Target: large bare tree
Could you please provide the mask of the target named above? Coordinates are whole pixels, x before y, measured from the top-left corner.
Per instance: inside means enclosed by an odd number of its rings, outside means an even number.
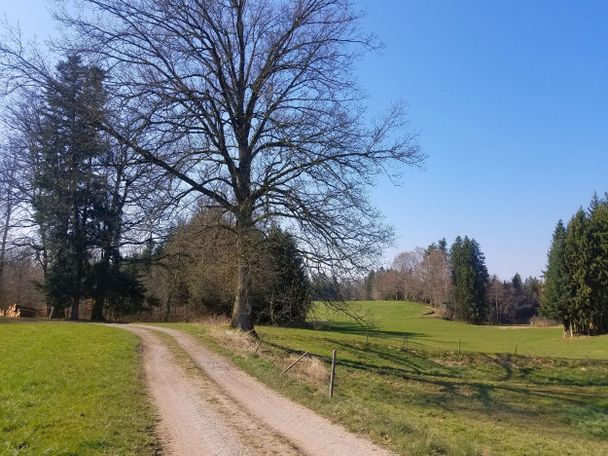
[[[361,34],[358,27],[360,17],[348,0],[66,0],[58,16],[72,30],[68,44],[71,50],[83,53],[106,70],[111,107],[106,115],[99,117],[97,126],[173,178],[175,194],[185,202],[199,195],[210,206],[221,209],[232,220],[237,242],[236,294],[232,318],[232,325],[246,331],[253,329],[250,296],[255,230],[271,222],[287,227],[297,239],[308,266],[326,274],[364,269],[377,257],[392,234],[368,200],[366,190],[380,172],[396,177],[404,165],[416,165],[423,159],[412,135],[408,132],[403,105],[396,105],[382,118],[371,120],[354,76],[354,62],[361,53],[375,48],[375,39]],[[13,51],[11,57],[19,65],[19,53]]]
[[[250,242],[255,227],[272,221],[288,226],[298,238],[309,265],[327,271],[338,269],[356,270],[377,254],[391,234],[367,199],[365,189],[379,172],[399,169],[398,164],[418,164],[422,158],[412,136],[402,130],[406,123],[403,108],[398,105],[385,117],[370,125],[353,74],[354,59],[363,51],[374,48],[374,40],[359,33],[358,17],[349,0],[83,0],[70,4],[59,16],[76,33],[72,44],[81,52],[89,53],[109,70],[112,94],[121,117],[100,127],[176,178],[184,195],[198,194],[232,216],[237,239],[237,288],[231,323],[246,332],[253,328],[250,299],[251,278],[249,269],[255,249]],[[123,133],[121,123],[144,133],[137,142]]]

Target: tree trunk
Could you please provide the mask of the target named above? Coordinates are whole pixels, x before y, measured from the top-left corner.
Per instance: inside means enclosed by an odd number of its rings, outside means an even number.
[[[75,321],[79,319],[79,314],[80,296],[74,296],[72,299],[72,303],[70,316],[70,320]]]
[[[103,311],[105,300],[105,295],[97,295],[94,300],[91,315],[91,321],[106,321],[104,316]]]
[[[244,216],[237,221],[237,286],[231,321],[233,327],[245,332],[254,332],[251,296],[251,252],[250,237],[252,229],[251,217]]]
[[[6,211],[4,224],[0,249],[0,286],[2,282],[6,255],[8,236],[10,226],[12,210],[12,203],[10,199],[7,203],[7,207]]]
[[[164,322],[168,322],[170,318],[171,303],[172,297],[172,291],[171,293],[170,291],[169,296],[166,301],[165,308],[164,318]]]
[[[96,276],[97,283],[96,284],[96,289],[94,295],[95,296],[91,312],[90,321],[104,321],[105,319],[103,312],[107,294],[109,290],[109,287],[112,282],[111,278],[109,261],[110,255],[106,249],[98,266]]]
[[[12,180],[14,176],[14,170],[11,170],[10,180],[8,190],[7,188],[6,210],[0,249],[0,304],[4,304],[4,289],[3,285],[4,281],[3,279],[6,256],[7,244],[10,227],[13,208],[12,187]]]

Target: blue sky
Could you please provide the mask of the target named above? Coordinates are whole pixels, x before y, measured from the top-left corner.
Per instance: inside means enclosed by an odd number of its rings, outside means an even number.
[[[490,272],[507,279],[517,271],[524,275],[541,275],[553,228],[559,218],[568,219],[579,206],[586,206],[594,190],[608,192],[608,1],[440,0],[357,0],[360,7],[368,13],[362,24],[365,30],[377,33],[386,45],[381,52],[366,57],[358,64],[360,84],[368,91],[370,110],[379,112],[401,97],[409,103],[412,130],[420,131],[420,144],[429,157],[423,170],[406,170],[399,188],[382,179],[370,195],[397,232],[397,246],[386,254],[388,258],[398,250],[424,246],[443,236],[450,242],[459,234],[477,238],[485,255]],[[26,34],[37,33],[42,40],[54,30],[44,0],[23,0],[0,5],[10,24],[19,21]]]
[[[590,1],[431,1],[360,1],[367,14],[365,29],[377,31],[386,45],[382,53],[361,61],[361,82],[369,91],[372,108],[379,109],[400,96],[409,102],[412,127],[421,132],[420,143],[429,156],[424,172],[407,171],[401,188],[394,188],[383,182],[371,195],[397,230],[399,247],[408,249],[444,236],[451,242],[457,234],[474,236],[480,243],[490,271],[506,279],[518,271],[525,276],[541,274],[554,225],[560,217],[566,219],[581,205],[586,206],[594,190],[608,192],[608,2]]]

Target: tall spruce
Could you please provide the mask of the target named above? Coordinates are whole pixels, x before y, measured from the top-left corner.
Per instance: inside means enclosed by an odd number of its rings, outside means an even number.
[[[591,290],[590,298],[591,302],[591,311],[589,318],[590,331],[594,333],[604,333],[608,332],[608,202],[605,200],[598,200],[598,204],[590,208],[589,219],[589,275],[588,277]]]
[[[564,257],[566,268],[565,295],[568,301],[565,317],[567,322],[570,335],[577,333],[590,333],[589,318],[592,310],[591,295],[592,291],[590,274],[591,254],[589,223],[588,215],[581,207],[568,223],[564,246]]]
[[[541,299],[540,312],[543,316],[563,322],[565,332],[569,329],[568,306],[568,301],[566,293],[566,269],[564,251],[564,247],[566,235],[566,229],[562,220],[559,220],[554,231],[550,248],[547,257],[547,265],[544,274],[544,289]]]
[[[486,296],[486,289],[489,277],[485,262],[485,258],[476,241],[465,236],[464,239],[458,236],[451,248],[450,255],[452,266],[453,293],[451,302],[454,318],[473,323],[478,324],[484,321],[487,309]]]
[[[34,133],[32,151],[39,165],[33,176],[33,186],[38,189],[33,204],[36,220],[41,232],[41,237],[46,239],[49,258],[49,266],[44,286],[49,303],[58,308],[71,307],[70,319],[78,319],[80,301],[85,295],[86,282],[90,269],[90,250],[95,234],[96,223],[92,216],[99,211],[99,196],[103,194],[104,181],[96,174],[97,159],[104,153],[106,146],[99,133],[91,125],[88,116],[101,111],[102,88],[100,71],[95,68],[84,65],[79,56],[73,55],[57,65],[56,77],[46,91],[40,126]]]
[[[547,270],[545,274],[545,287],[542,295],[541,314],[559,320],[563,323],[565,333],[571,336],[575,334],[599,334],[608,332],[608,199],[594,194],[587,210],[579,209],[565,228],[560,220],[555,230],[551,247],[549,251]]]

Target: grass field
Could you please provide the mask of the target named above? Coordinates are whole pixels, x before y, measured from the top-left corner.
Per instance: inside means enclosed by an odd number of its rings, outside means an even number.
[[[516,328],[478,327],[431,318],[424,306],[408,303],[369,302],[358,304],[362,311],[369,311],[375,318],[375,329],[365,330],[342,317],[320,308],[312,316],[313,320],[326,320],[322,330],[258,327],[258,333],[264,336],[262,356],[255,356],[251,348],[239,349],[227,331],[196,324],[180,324],[174,325],[199,337],[258,378],[296,400],[402,454],[423,455],[608,455],[608,337],[563,339],[559,328]],[[326,362],[334,348],[338,353],[336,398],[328,400],[325,385],[307,380],[304,372],[284,376],[279,374],[296,353],[307,351]],[[408,334],[408,350],[402,350],[403,334]],[[461,339],[461,354],[457,353],[457,339]],[[519,355],[513,355],[517,344]]]
[[[137,338],[126,331],[90,324],[4,322],[0,320],[0,455],[139,455],[154,454],[157,447],[153,433],[154,419],[152,410],[145,397],[137,352]]]
[[[382,301],[352,303],[353,307],[373,325],[370,331],[356,324],[342,313],[334,311],[320,304],[310,316],[310,320],[323,322],[322,326],[325,330],[337,334],[349,334],[383,339],[387,344],[395,345],[407,335],[409,347],[428,350],[457,351],[459,339],[462,351],[490,353],[513,353],[517,350],[517,354],[533,356],[562,357],[584,359],[601,359],[608,360],[608,335],[588,337],[563,338],[561,327],[536,328],[528,326],[478,326],[435,318],[426,306],[413,303]]]

